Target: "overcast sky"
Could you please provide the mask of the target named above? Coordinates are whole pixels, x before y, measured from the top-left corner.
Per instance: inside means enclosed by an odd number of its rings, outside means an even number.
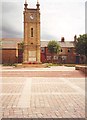
[[[41,40],[59,40],[62,38],[60,37],[65,37],[66,40],[69,41],[73,40],[75,34],[78,36],[85,33],[85,4],[86,0],[39,0],[40,4],[41,20]],[[0,22],[2,18],[2,24],[1,22],[0,24],[0,35],[2,31],[2,37],[9,38],[22,38],[23,36],[23,16],[24,4],[24,0],[2,0],[2,2],[0,2],[1,7],[2,5],[2,10],[0,6],[0,15],[2,12],[2,17],[1,19],[0,17]],[[27,0],[28,4],[29,4],[28,7],[35,8],[36,8],[36,6],[37,0]]]
[[[85,3],[85,33],[87,33],[87,0]]]

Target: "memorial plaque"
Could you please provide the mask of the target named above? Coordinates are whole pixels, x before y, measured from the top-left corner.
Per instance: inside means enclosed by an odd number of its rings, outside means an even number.
[[[29,51],[29,61],[36,61],[36,51]]]

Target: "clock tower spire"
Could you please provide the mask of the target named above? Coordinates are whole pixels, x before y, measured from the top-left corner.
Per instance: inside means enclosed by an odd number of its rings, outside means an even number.
[[[37,4],[39,4],[39,0],[37,0]]]
[[[28,5],[27,2],[27,0],[25,0],[25,5],[24,3],[25,8],[24,9],[26,10]]]
[[[40,0],[37,0],[37,4],[36,4],[38,11],[40,9],[39,6],[40,6],[39,1]]]

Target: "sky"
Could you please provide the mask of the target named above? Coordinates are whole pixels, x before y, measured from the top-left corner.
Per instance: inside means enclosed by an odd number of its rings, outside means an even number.
[[[85,3],[85,33],[87,33],[87,0]]]
[[[39,0],[40,5],[41,21],[41,40],[61,40],[61,37],[64,37],[66,41],[73,41],[74,39],[74,35],[77,35],[77,38],[80,34],[84,34],[86,29],[85,28],[85,6],[87,7],[85,4],[86,0]],[[23,38],[23,29],[24,31],[23,24],[23,13],[25,0],[2,0],[0,3],[0,14],[2,14],[0,18],[0,38]],[[28,7],[32,8],[36,8],[36,6],[37,0],[27,0],[28,6]]]

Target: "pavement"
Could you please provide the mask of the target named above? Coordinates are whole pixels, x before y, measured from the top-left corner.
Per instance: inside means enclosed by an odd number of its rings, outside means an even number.
[[[20,69],[9,67],[11,68],[5,67],[3,67],[0,73],[0,75],[3,77],[0,77],[1,79],[0,84],[2,89],[1,98],[2,107],[1,111],[2,118],[85,118],[85,76],[82,72],[78,71],[76,71],[74,67],[70,67],[61,66],[57,67],[45,68],[24,68]]]

